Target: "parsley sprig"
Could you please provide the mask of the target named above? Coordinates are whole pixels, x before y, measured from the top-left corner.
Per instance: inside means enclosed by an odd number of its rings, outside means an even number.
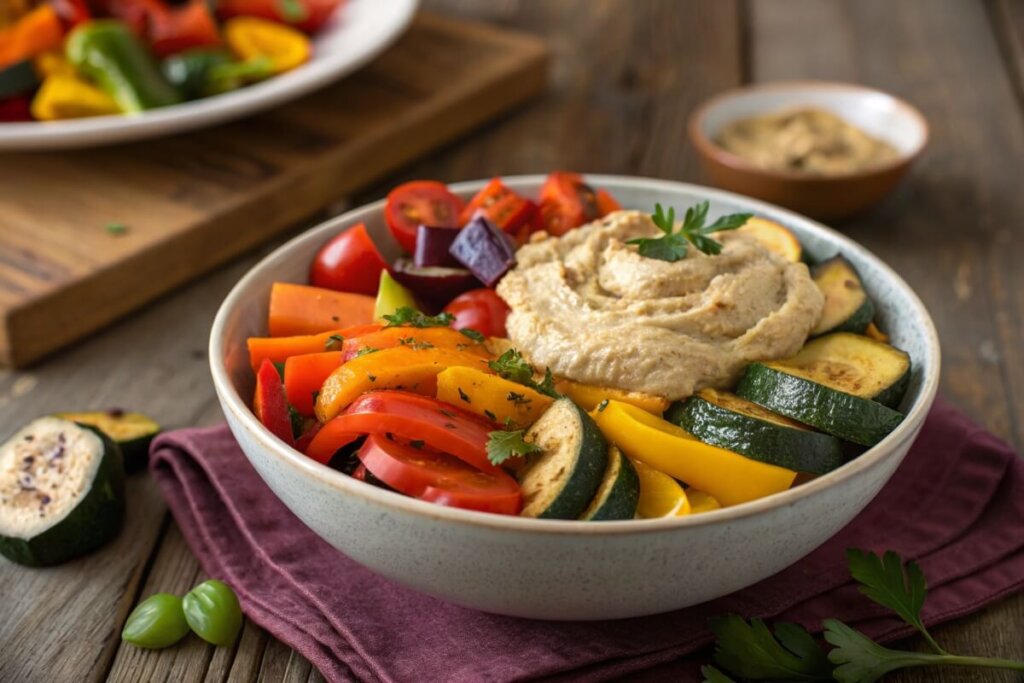
[[[451,313],[443,312],[435,316],[429,316],[411,307],[405,306],[397,308],[393,314],[382,316],[387,323],[386,327],[410,326],[415,328],[448,327],[455,318]]]
[[[626,243],[637,245],[639,254],[645,257],[669,262],[673,262],[686,258],[689,243],[702,252],[710,255],[719,254],[722,250],[722,244],[708,236],[721,231],[737,229],[743,225],[753,216],[749,213],[740,213],[723,216],[710,225],[705,225],[709,208],[709,202],[705,200],[687,209],[683,223],[679,230],[675,232],[675,209],[670,207],[666,215],[661,205],[657,204],[652,219],[663,235],[652,238],[639,238],[631,239]]]
[[[500,465],[509,459],[541,451],[540,447],[524,440],[524,430],[507,431],[497,430],[489,433],[488,441],[486,445],[487,457],[492,464]]]
[[[836,619],[824,619],[824,639],[834,647],[826,654],[803,626],[786,623],[776,624],[774,633],[759,619],[746,620],[736,614],[712,619],[709,624],[716,636],[715,661],[722,668],[739,677],[750,680],[835,681],[842,683],[872,683],[887,673],[906,667],[956,665],[1024,671],[1024,661],[1005,659],[954,655],[939,646],[923,624],[921,613],[927,593],[926,580],[919,566],[912,561],[905,564],[892,550],[881,557],[873,553],[850,548],[847,553],[849,568],[863,595],[894,612],[923,635],[933,652],[916,652],[891,649],[878,644],[859,631]],[[702,671],[706,683],[731,683],[729,676],[713,666],[704,666]]]
[[[523,357],[518,350],[511,348],[502,353],[496,360],[489,361],[488,366],[503,378],[531,388],[553,398],[559,398],[560,394],[555,389],[553,376],[549,368],[545,368],[544,378],[539,382],[534,380],[535,370]]]

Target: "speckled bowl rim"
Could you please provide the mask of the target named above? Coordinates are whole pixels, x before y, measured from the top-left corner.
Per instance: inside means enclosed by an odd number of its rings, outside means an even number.
[[[272,266],[286,253],[315,240],[318,244],[334,231],[357,221],[362,214],[383,210],[384,199],[351,210],[313,228],[287,242],[258,263],[233,287],[218,311],[211,330],[209,349],[210,366],[216,394],[237,425],[249,432],[255,442],[302,477],[310,477],[338,490],[339,495],[357,496],[380,507],[439,521],[500,530],[558,535],[608,535],[663,532],[695,526],[723,524],[791,505],[805,497],[817,495],[895,456],[898,445],[913,438],[923,422],[937,394],[940,365],[940,346],[935,326],[923,304],[910,287],[885,263],[850,239],[810,219],[774,205],[737,194],[688,183],[636,177],[586,174],[589,183],[601,187],[668,192],[685,190],[719,202],[748,207],[751,211],[773,214],[808,231],[823,234],[847,252],[872,262],[894,288],[900,289],[912,303],[916,319],[923,321],[923,346],[929,362],[921,367],[922,381],[919,395],[900,425],[883,440],[858,457],[827,474],[792,489],[743,504],[691,516],[640,520],[605,521],[591,524],[570,520],[547,520],[499,515],[442,506],[410,498],[361,482],[317,462],[283,443],[262,426],[232,384],[221,352],[230,312],[243,300],[245,292],[256,283],[261,270]],[[505,176],[502,180],[512,189],[540,185],[545,175]],[[449,185],[455,194],[477,191],[489,181],[485,179]]]
[[[722,92],[703,102],[691,114],[687,123],[689,137],[700,154],[737,171],[783,180],[799,181],[811,184],[819,184],[859,180],[877,176],[908,165],[920,156],[929,142],[930,130],[927,120],[919,110],[907,101],[884,91],[862,85],[829,81],[796,80],[792,81],[780,81],[742,86]],[[901,152],[897,158],[862,170],[830,175],[818,175],[796,171],[784,171],[761,168],[722,148],[704,133],[704,120],[710,111],[727,101],[752,92],[763,92],[772,90],[813,91],[837,90],[882,96],[891,101],[899,108],[905,110],[921,129],[922,135],[920,144],[909,152]]]

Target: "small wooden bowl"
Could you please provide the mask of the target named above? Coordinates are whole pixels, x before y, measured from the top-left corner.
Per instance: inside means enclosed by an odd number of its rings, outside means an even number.
[[[820,220],[835,220],[849,217],[867,210],[895,188],[928,142],[928,125],[922,114],[910,104],[884,92],[862,86],[825,82],[801,81],[748,86],[727,91],[705,102],[689,118],[689,135],[712,181],[719,187],[781,205]],[[768,170],[760,168],[720,147],[714,140],[721,129],[733,120],[804,107],[814,107],[828,110],[869,134],[889,143],[900,152],[897,159],[864,170],[838,175],[823,176],[802,172]]]

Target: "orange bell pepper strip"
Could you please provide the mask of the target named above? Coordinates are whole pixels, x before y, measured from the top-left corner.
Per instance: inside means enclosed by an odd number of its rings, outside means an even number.
[[[33,57],[39,54],[59,48],[64,38],[65,32],[60,18],[55,9],[49,4],[44,4],[21,18],[16,23],[0,32],[0,69]]]
[[[314,395],[318,393],[326,380],[344,361],[343,351],[330,351],[288,357],[284,364],[284,387],[287,398],[292,407],[301,414],[312,416],[314,412]]]
[[[457,366],[471,367],[490,373],[485,357],[463,351],[439,348],[424,349],[407,346],[400,346],[363,354],[345,363],[331,374],[322,386],[315,405],[316,416],[323,423],[333,418],[364,393],[386,389],[402,389],[416,393],[433,396],[436,390],[438,374],[448,367]]]
[[[365,295],[341,292],[291,283],[277,282],[272,285],[269,308],[268,327],[271,336],[284,336],[317,334],[351,326],[374,323],[375,298]]]
[[[341,350],[345,347],[336,348],[336,338],[340,337],[346,342],[381,329],[381,325],[374,323],[327,331],[319,334],[279,337],[251,337],[246,341],[253,370],[257,370],[265,359],[276,363],[285,362],[289,357],[316,353],[333,350]]]
[[[419,441],[424,445],[453,456],[484,472],[501,471],[487,459],[486,446],[492,426],[486,422],[455,407],[431,398],[404,391],[375,391],[359,398],[343,413],[325,424],[315,436],[305,452],[309,457],[324,464],[328,463],[337,450],[364,434],[392,434],[399,438]]]
[[[485,356],[489,355],[483,343],[475,341],[453,329],[445,327],[419,328],[407,326],[384,327],[386,328],[360,336],[350,335],[345,342],[345,360],[350,360],[365,349],[385,349],[405,346],[416,349],[442,348]]]

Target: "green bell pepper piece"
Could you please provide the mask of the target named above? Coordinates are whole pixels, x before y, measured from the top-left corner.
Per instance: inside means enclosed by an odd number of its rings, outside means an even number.
[[[133,113],[179,103],[181,98],[178,92],[167,82],[157,66],[151,53],[123,22],[112,20],[100,20],[85,23],[74,30],[67,40],[66,53],[69,60],[81,73],[94,81],[109,95],[113,98],[124,112]]]
[[[163,61],[162,68],[164,76],[187,99],[196,99],[235,90],[252,81],[265,79],[272,75],[269,60],[257,59],[241,62],[234,61],[227,52],[200,48],[187,51],[170,56]]]

